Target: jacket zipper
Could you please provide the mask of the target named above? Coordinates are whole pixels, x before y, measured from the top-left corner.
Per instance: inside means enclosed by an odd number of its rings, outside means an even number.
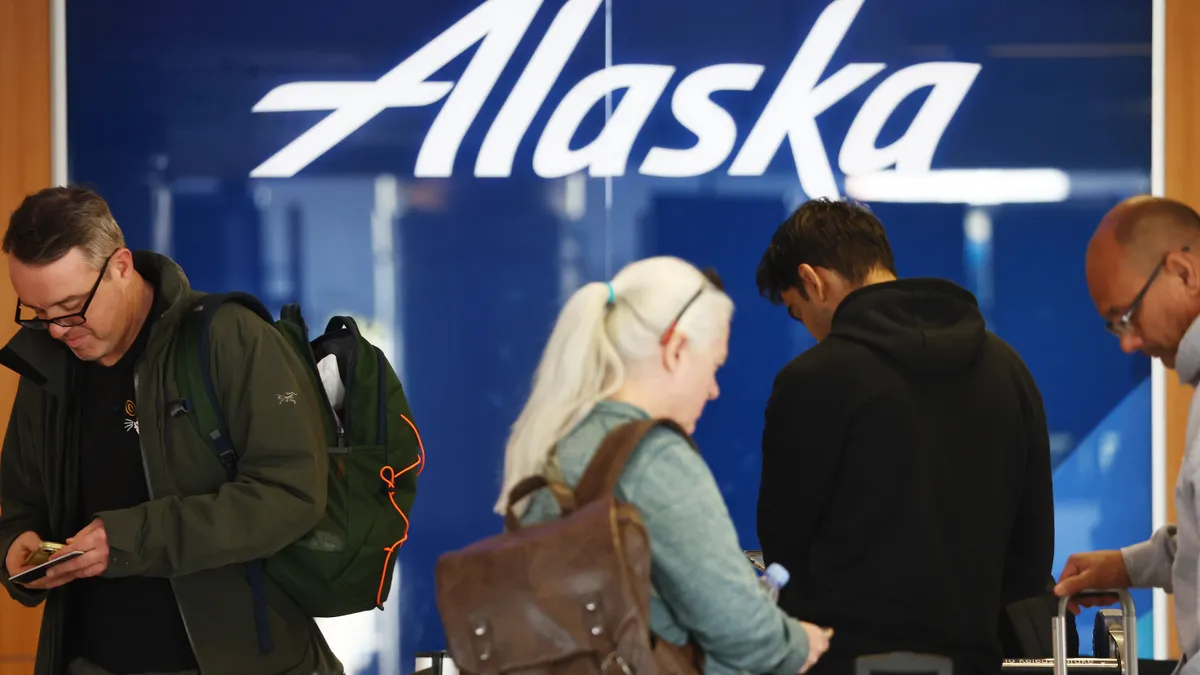
[[[173,594],[185,632],[197,664],[198,672],[203,673],[199,655],[186,615],[183,610],[176,591],[174,579],[169,579]],[[149,498],[155,500],[154,491],[150,478],[148,462],[140,432],[140,421],[139,424],[138,443],[143,465],[143,470]],[[139,376],[135,365],[134,382],[134,402],[139,415],[142,410],[139,393]]]

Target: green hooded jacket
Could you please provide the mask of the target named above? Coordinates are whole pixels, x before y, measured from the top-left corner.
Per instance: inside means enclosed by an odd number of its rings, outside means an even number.
[[[138,252],[133,255],[137,271],[158,289],[157,319],[134,373],[141,451],[151,500],[134,508],[80,515],[78,453],[89,451],[78,430],[78,407],[88,404],[73,396],[79,361],[46,331],[23,329],[0,351],[0,363],[21,375],[0,459],[0,556],[22,532],[34,531],[44,540],[63,542],[97,516],[105,523],[111,555],[104,577],[144,576],[169,577],[202,675],[339,674],[344,671],[316,626],[269,578],[265,578],[273,652],[260,654],[250,587],[244,562],[270,556],[305,535],[322,517],[326,503],[327,458],[321,419],[322,399],[304,364],[274,327],[243,307],[232,304],[220,308],[213,321],[210,345],[214,380],[239,458],[237,479],[229,483],[218,457],[185,416],[171,417],[166,410],[181,398],[175,379],[173,338],[183,317],[203,295],[191,290],[183,271],[172,260],[154,253]],[[72,657],[65,614],[72,583],[50,591],[34,591],[9,583],[5,572],[0,580],[13,598],[27,606],[45,603],[34,675],[62,675]]]

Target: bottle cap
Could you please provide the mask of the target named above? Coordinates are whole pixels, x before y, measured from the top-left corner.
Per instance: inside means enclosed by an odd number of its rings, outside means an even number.
[[[790,579],[790,574],[788,570],[778,563],[772,563],[767,567],[765,575],[769,583],[776,588],[781,588],[787,584]]]

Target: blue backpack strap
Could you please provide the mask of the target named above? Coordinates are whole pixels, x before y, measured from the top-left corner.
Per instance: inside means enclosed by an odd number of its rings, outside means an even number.
[[[214,448],[231,481],[236,477],[237,457],[230,440],[227,420],[221,407],[212,378],[209,341],[211,322],[222,305],[229,302],[235,302],[252,310],[268,323],[274,325],[274,319],[263,303],[249,293],[231,292],[222,294],[213,294],[205,296],[197,307],[202,316],[197,345],[201,376],[206,394],[215,418],[216,428],[209,431]]]
[[[235,302],[252,310],[265,321],[273,325],[274,319],[263,303],[251,295],[239,292],[205,295],[193,309],[194,315],[189,316],[182,327],[178,372],[181,386],[194,385],[198,379],[203,389],[203,396],[194,390],[187,393],[195,400],[184,399],[182,410],[192,412],[202,434],[208,438],[230,481],[235,480],[237,475],[237,454],[229,437],[229,429],[212,376],[210,352],[210,329],[212,321],[220,307],[229,302]],[[251,587],[260,651],[267,653],[273,651],[273,642],[270,633],[262,560],[254,560],[246,563],[248,579]],[[188,363],[194,354],[199,366],[197,375]]]

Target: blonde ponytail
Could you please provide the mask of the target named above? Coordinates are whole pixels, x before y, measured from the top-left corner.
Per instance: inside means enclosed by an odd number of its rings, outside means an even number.
[[[508,495],[514,485],[524,478],[541,472],[554,445],[600,401],[618,391],[625,380],[623,363],[607,333],[606,320],[611,306],[612,286],[604,283],[590,283],[580,288],[570,297],[560,313],[535,374],[530,397],[514,425],[506,446],[502,489],[495,507],[497,513],[503,514],[508,505]]]

